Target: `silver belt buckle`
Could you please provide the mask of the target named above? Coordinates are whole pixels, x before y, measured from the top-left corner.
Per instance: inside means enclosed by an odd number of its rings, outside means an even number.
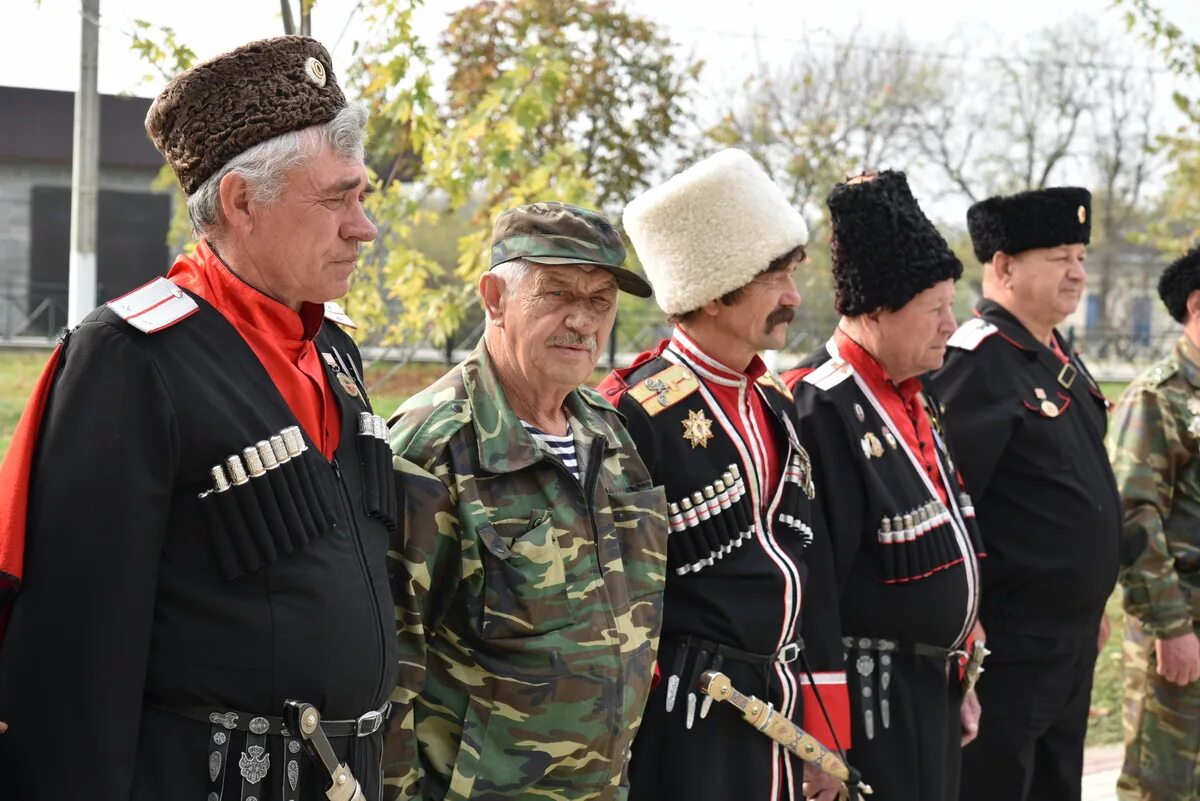
[[[387,707],[380,710],[373,710],[362,715],[356,722],[356,737],[362,737],[369,736],[377,732],[382,726],[384,718],[384,713]]]
[[[777,652],[775,656],[775,661],[786,664],[796,661],[799,657],[801,650],[798,644],[794,642],[786,645]]]

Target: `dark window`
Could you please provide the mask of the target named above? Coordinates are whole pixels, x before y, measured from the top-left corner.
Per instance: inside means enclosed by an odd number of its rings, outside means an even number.
[[[170,197],[160,194],[101,190],[99,194],[97,249],[97,304],[119,296],[167,271],[169,254],[166,243],[170,213]],[[34,318],[25,333],[52,335],[66,323],[68,269],[70,250],[70,189],[65,187],[35,186],[31,193],[31,231],[29,311]]]

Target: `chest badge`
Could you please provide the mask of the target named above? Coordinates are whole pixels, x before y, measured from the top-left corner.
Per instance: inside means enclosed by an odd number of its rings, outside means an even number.
[[[356,398],[360,395],[357,385],[353,379],[344,372],[338,371],[337,374],[338,381],[343,390],[351,397]]]
[[[1035,389],[1035,395],[1040,401],[1040,408],[1042,413],[1046,416],[1052,418],[1057,417],[1060,412],[1059,407],[1047,397],[1045,390],[1039,387]]]
[[[898,447],[898,442],[895,436],[892,432],[890,428],[886,427],[882,431],[884,439],[889,447],[895,451]]]
[[[865,419],[865,415],[863,407],[859,403],[855,403],[853,408],[856,418],[859,422],[863,422]]]
[[[687,420],[680,421],[683,427],[683,438],[693,447],[707,447],[707,443],[714,437],[712,430],[712,420],[705,415],[703,410],[689,410]]]
[[[862,439],[861,444],[864,455],[868,458],[880,458],[884,453],[883,445],[878,437],[872,432],[867,432]]]

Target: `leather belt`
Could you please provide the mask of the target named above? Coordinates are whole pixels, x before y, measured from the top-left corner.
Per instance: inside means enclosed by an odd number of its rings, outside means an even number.
[[[160,707],[166,711],[229,730],[236,730],[261,735],[293,736],[282,717],[255,715],[239,711],[222,711],[206,707]],[[390,702],[385,702],[378,709],[369,711],[356,719],[346,720],[322,720],[322,727],[328,737],[367,737],[381,730],[390,710]]]
[[[894,640],[847,636],[842,638],[842,644],[847,650],[868,651],[883,653],[910,653],[918,656],[949,660],[953,658],[967,657],[967,653],[962,650],[957,650],[921,643],[910,643]]]
[[[263,797],[263,782],[272,770],[272,760],[279,775],[276,779],[283,801],[298,801],[301,770],[300,754],[302,743],[298,733],[289,730],[284,718],[202,707],[158,707],[166,712],[209,724],[207,767],[210,781],[208,799],[218,801],[230,801],[224,793],[227,771],[238,770],[241,780],[238,801],[257,801]],[[390,702],[385,702],[377,709],[369,711],[355,719],[323,721],[322,726],[327,737],[367,737],[382,731],[390,710]],[[245,732],[243,747],[230,753],[233,731]],[[267,738],[272,735],[282,738],[271,743]]]

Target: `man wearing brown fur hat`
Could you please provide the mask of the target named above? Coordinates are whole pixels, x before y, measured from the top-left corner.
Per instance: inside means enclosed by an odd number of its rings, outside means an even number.
[[[983,561],[981,619],[992,655],[978,691],[983,710],[979,737],[963,754],[962,797],[974,801],[1017,801],[1078,799],[1093,670],[1099,641],[1107,636],[1102,612],[1116,580],[1121,505],[1104,445],[1107,403],[1085,366],[1056,328],[1075,308],[1085,287],[1084,259],[1090,234],[1090,195],[1084,188],[1060,187],[987,199],[969,208],[968,224],[976,255],[984,265],[983,295],[974,318],[955,333],[945,365],[932,379],[946,410],[945,427],[975,506],[988,558]]]
[[[285,719],[285,701],[295,699],[316,705],[334,769],[349,768],[364,799],[378,799],[382,731],[397,670],[392,604],[385,561],[389,535],[399,517],[383,420],[371,414],[358,349],[341,327],[353,325],[332,300],[346,293],[361,245],[377,233],[362,209],[369,182],[363,160],[364,110],[346,103],[324,46],[303,36],[254,42],[175,77],[151,107],[146,129],[178,176],[199,241],[195,254],[179,256],[169,274],[95,310],[63,337],[21,422],[2,470],[0,565],[11,591],[21,584],[0,656],[0,717],[10,724],[0,745],[4,797],[26,801],[192,799],[317,801],[333,783],[349,793],[355,782],[304,756],[311,723]]]
[[[920,209],[902,172],[867,173],[835,187],[828,197],[833,233],[833,269],[837,309],[843,316],[830,341],[784,377],[795,393],[802,442],[812,455],[816,486],[831,488],[820,495],[823,517],[829,525],[835,571],[812,578],[834,582],[840,599],[853,725],[850,757],[881,801],[952,801],[958,797],[958,771],[962,746],[976,735],[980,709],[970,686],[977,667],[960,680],[960,656],[971,650],[978,609],[980,540],[969,498],[963,494],[954,459],[941,434],[941,412],[921,376],[940,366],[954,328],[953,303],[962,265]]]

